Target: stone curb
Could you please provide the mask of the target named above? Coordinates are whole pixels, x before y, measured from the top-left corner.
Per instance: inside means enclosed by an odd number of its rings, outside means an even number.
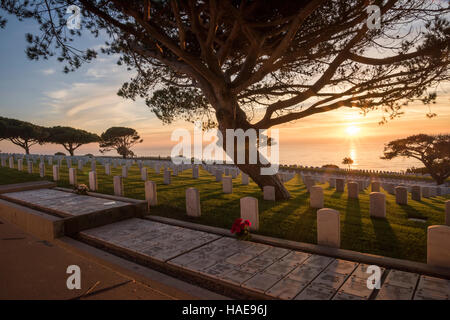
[[[52,182],[46,181],[37,181],[33,182],[28,182],[15,184],[1,185],[0,186],[0,194],[7,193],[23,191],[27,191],[31,190],[47,188],[52,188],[56,186],[56,184]]]

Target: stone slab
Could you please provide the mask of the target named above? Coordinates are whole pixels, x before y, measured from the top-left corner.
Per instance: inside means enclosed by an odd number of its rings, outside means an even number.
[[[302,291],[299,295],[295,297],[295,300],[330,300],[333,296],[335,292],[333,289],[331,289],[316,285],[310,285]]]
[[[391,285],[413,290],[416,287],[418,279],[419,279],[419,275],[415,273],[406,272],[397,270],[390,270],[390,271],[385,281],[386,284],[390,284]]]
[[[355,262],[338,259],[337,259],[332,262],[331,263],[325,270],[326,271],[339,273],[345,275],[350,275],[355,269],[358,265],[359,264]]]
[[[266,294],[272,297],[285,300],[291,300],[301,292],[307,285],[307,283],[298,281],[288,278],[284,278],[268,290],[267,289]]]
[[[353,296],[355,295],[348,294],[344,292],[338,292],[333,298],[333,300],[365,300],[365,299],[358,296]]]
[[[385,283],[382,286],[376,297],[376,300],[408,300],[412,299],[413,294],[414,290],[396,286]]]
[[[369,289],[367,285],[367,279],[359,278],[355,276],[350,276],[341,287],[338,291],[343,293],[348,294],[359,297],[366,300],[369,298],[373,291],[373,289]]]
[[[302,282],[309,282],[313,280],[315,278],[321,273],[323,269],[318,267],[311,267],[304,264],[302,265],[301,265],[295,269],[287,276],[288,278]]]
[[[304,263],[304,264],[312,267],[324,268],[328,266],[334,259],[329,257],[318,255],[311,255]]]
[[[344,283],[347,277],[346,275],[343,275],[335,272],[325,271],[321,273],[313,280],[312,284],[317,285],[336,290]]]
[[[222,279],[223,281],[231,283],[236,285],[240,285],[244,282],[251,278],[254,274],[238,270],[233,270],[225,275]]]
[[[242,284],[242,287],[246,288],[251,289],[257,292],[263,293],[265,292],[281,279],[281,277],[271,274],[264,272],[262,272],[257,274]]]
[[[6,200],[16,201],[23,205],[42,210],[45,212],[51,212],[68,216],[76,216],[96,212],[107,209],[120,207],[129,205],[129,203],[118,201],[112,201],[107,199],[94,197],[90,196],[78,195],[74,193],[67,192],[51,189],[39,189],[37,190],[33,190],[16,192],[3,194],[3,196]]]

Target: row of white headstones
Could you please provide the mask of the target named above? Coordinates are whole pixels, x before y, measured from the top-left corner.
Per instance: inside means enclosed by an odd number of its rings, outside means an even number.
[[[357,199],[362,191],[371,186],[369,211],[371,217],[386,219],[386,194],[380,191],[381,187],[391,194],[395,195],[396,203],[400,205],[408,205],[408,192],[411,192],[411,199],[415,201],[421,201],[422,196],[426,198],[449,194],[450,188],[444,185],[434,186],[426,182],[417,183],[408,180],[379,178],[375,181],[369,178],[362,178],[324,173],[313,174],[309,171],[282,171],[277,174],[283,182],[289,181],[299,174],[310,195],[310,207],[318,209],[317,214],[317,243],[321,245],[340,248],[340,212],[330,208],[324,208],[324,195],[323,188],[314,184],[328,182],[330,187],[335,188],[337,192],[344,192],[347,184],[348,198]],[[147,160],[148,161],[103,158],[99,159],[83,157],[78,160],[78,170],[82,170],[87,163],[91,161],[91,170],[89,174],[89,190],[98,191],[97,169],[97,162],[104,166],[105,174],[111,175],[111,168],[122,167],[122,176],[113,176],[114,194],[118,196],[124,196],[124,186],[123,179],[128,177],[128,169],[135,164],[139,166],[141,173],[141,178],[145,183],[145,197],[150,206],[157,206],[157,186],[155,182],[148,180],[148,169],[146,165],[154,169],[156,174],[161,174],[162,168],[164,176],[164,184],[170,185],[172,176],[177,176],[186,170],[192,169],[192,178],[199,179],[199,168],[201,167],[214,176],[217,182],[222,182],[223,192],[229,194],[233,192],[233,180],[241,174],[241,185],[249,185],[249,176],[234,166],[212,165],[197,165],[187,164],[175,165],[169,161]],[[450,199],[445,204],[445,225],[428,226],[427,245],[427,262],[432,265],[443,267],[450,267]],[[251,221],[251,230],[259,230],[259,216],[258,199],[251,197],[242,197],[240,201],[240,210],[241,218]],[[201,217],[200,193],[198,189],[192,187],[186,189],[186,212],[189,217]],[[47,157],[48,164],[53,167],[53,180],[57,182],[60,178],[59,172],[64,157]],[[66,158],[69,174],[69,183],[77,186],[77,168],[72,168],[72,158]],[[267,201],[275,201],[275,187],[266,185],[263,189],[263,199]],[[40,156],[39,171],[41,177],[45,177],[45,157]],[[33,165],[36,159],[27,159],[27,171],[33,174]],[[23,159],[19,155],[17,161],[17,169],[23,171]],[[9,156],[9,168],[15,168],[15,156]],[[2,157],[1,165],[6,167],[6,160]],[[56,159],[57,165],[53,164]]]

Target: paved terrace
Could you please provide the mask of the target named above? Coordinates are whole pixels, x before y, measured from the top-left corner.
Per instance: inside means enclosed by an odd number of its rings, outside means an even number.
[[[129,205],[128,203],[90,196],[78,195],[74,193],[61,191],[54,189],[40,189],[36,190],[32,190],[6,193],[1,196],[5,199],[44,211],[48,211],[63,216],[77,216],[95,212],[102,210],[121,207]]]
[[[232,288],[253,297],[305,300],[370,300],[374,299],[405,300],[443,299],[450,300],[450,280],[443,279],[392,269],[383,269],[381,290],[372,290],[367,288],[366,281],[369,276],[366,272],[367,264],[349,261],[252,242],[245,242],[211,233],[161,223],[144,219],[134,218],[82,232],[80,237],[96,245],[105,247],[118,253],[127,255],[168,270],[177,270],[185,275],[196,275],[221,287]]]

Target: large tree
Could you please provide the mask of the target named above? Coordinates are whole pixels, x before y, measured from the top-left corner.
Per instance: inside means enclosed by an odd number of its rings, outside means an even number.
[[[398,157],[404,157],[417,159],[424,164],[428,172],[438,185],[442,184],[450,175],[450,135],[434,135],[418,134],[403,139],[399,139],[392,141],[385,145],[384,156],[381,158],[389,160]]]
[[[74,151],[83,145],[100,141],[100,137],[96,134],[92,133],[82,130],[70,127],[55,126],[47,129],[49,133],[48,137],[45,142],[48,142],[61,145],[68,151],[71,156],[74,156]]]
[[[107,130],[101,135],[100,148],[100,152],[102,153],[114,150],[125,159],[125,158],[134,156],[134,153],[131,149],[131,147],[139,143],[143,142],[138,133],[135,129],[124,127],[112,127]]]
[[[1,141],[7,138],[6,131],[6,124],[4,120],[4,118],[0,117],[0,141]]]
[[[48,134],[47,130],[43,127],[35,125],[31,123],[19,120],[7,118],[0,117],[0,134],[2,135],[3,139],[7,139],[16,145],[24,149],[26,154],[30,154],[30,149],[33,145],[45,143]]]
[[[402,106],[416,99],[430,102],[428,89],[449,78],[449,23],[445,16],[449,11],[448,1],[426,0],[312,0],[308,1],[278,0],[251,1],[247,0],[158,0],[76,0],[72,1],[52,0],[9,1],[3,0],[1,7],[20,18],[33,18],[41,24],[41,34],[27,36],[29,58],[34,59],[59,54],[59,60],[68,62],[64,70],[69,72],[98,56],[93,50],[79,51],[73,47],[71,40],[89,30],[96,36],[101,32],[109,37],[103,52],[120,55],[119,62],[136,71],[136,76],[119,90],[119,94],[127,99],[144,98],[151,109],[166,123],[181,117],[188,120],[202,119],[209,124],[216,122],[219,130],[225,135],[225,129],[267,129],[277,125],[345,107],[358,109],[364,112],[380,108],[385,114],[383,120],[400,115]],[[277,200],[290,197],[277,175],[265,176],[260,174],[261,163],[254,164],[246,163],[237,165],[260,186],[271,185],[275,187]],[[79,5],[82,15],[81,30],[69,31],[65,26],[64,15],[69,4]],[[367,5],[379,5],[382,19],[379,28],[368,20]]]

